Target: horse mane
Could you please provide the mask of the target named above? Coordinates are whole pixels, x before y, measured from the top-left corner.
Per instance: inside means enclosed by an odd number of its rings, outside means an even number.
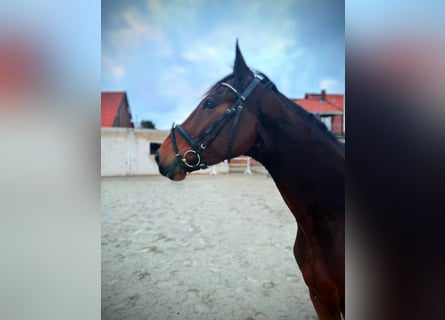
[[[330,139],[335,141],[336,143],[341,144],[335,135],[327,128],[325,124],[318,119],[315,115],[305,110],[304,108],[288,98],[278,90],[273,82],[263,73],[259,71],[254,72],[259,75],[263,78],[262,82],[269,86],[268,88],[277,94],[285,108],[292,113],[297,114],[306,118],[306,119],[323,133],[327,135]]]
[[[284,103],[286,105],[295,112],[295,113],[308,119],[309,123],[314,125],[316,128],[320,130],[320,132],[328,136],[330,138],[329,139],[333,140],[337,143],[341,144],[340,142],[334,134],[329,130],[325,124],[321,121],[312,113],[307,111],[301,106],[288,98],[280,92],[278,91],[279,96],[280,98]]]
[[[263,73],[257,70],[253,70],[252,73],[259,75],[262,79],[262,83],[266,85],[266,90],[271,90],[278,95],[283,106],[291,113],[296,114],[305,118],[315,127],[322,133],[326,135],[337,144],[343,145],[331,131],[327,128],[325,124],[318,119],[315,115],[305,110],[304,108],[288,98],[278,90],[275,84]],[[236,82],[235,85],[242,88],[241,91],[249,84],[242,82],[238,79],[236,79],[235,75],[231,73],[218,81],[213,85],[210,88],[204,95],[205,96],[216,86],[222,82],[226,82],[234,78]]]

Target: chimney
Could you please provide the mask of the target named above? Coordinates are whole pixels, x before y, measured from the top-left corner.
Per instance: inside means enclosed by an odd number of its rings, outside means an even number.
[[[321,94],[321,101],[326,101],[326,90],[324,89],[322,89]]]

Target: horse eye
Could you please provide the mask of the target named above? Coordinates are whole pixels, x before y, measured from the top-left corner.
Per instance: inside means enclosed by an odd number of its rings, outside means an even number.
[[[204,104],[204,108],[211,109],[215,108],[216,106],[215,102],[212,100],[209,99],[205,101]]]

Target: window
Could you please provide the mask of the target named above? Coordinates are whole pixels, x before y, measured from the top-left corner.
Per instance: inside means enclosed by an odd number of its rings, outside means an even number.
[[[328,130],[332,131],[332,117],[330,116],[321,116],[320,120],[325,124]]]
[[[152,155],[156,153],[156,152],[159,148],[161,144],[162,143],[159,143],[151,142],[149,147],[150,153],[150,155]]]

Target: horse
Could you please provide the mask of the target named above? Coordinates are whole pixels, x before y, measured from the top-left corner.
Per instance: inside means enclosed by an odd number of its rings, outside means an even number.
[[[307,285],[312,303],[320,320],[337,320],[345,317],[345,157],[344,145],[313,115],[280,93],[272,81],[263,73],[251,70],[247,65],[236,41],[236,54],[233,72],[213,85],[182,125],[173,125],[168,136],[160,146],[155,156],[160,173],[172,180],[179,181],[185,179],[187,174],[242,154],[250,156],[264,165],[296,220],[297,234],[293,251],[298,266]]]

